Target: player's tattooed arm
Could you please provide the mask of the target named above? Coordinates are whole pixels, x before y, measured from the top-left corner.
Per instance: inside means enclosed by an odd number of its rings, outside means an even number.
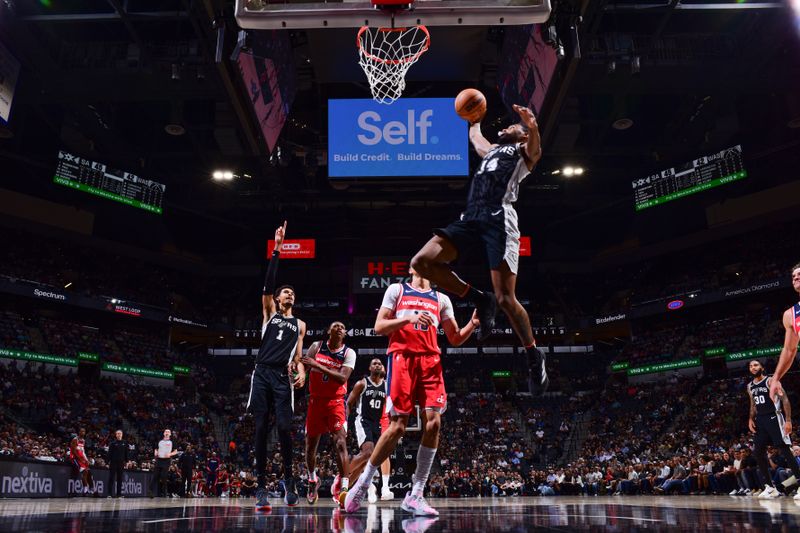
[[[792,423],[791,421],[792,415],[790,402],[788,398],[788,394],[784,391],[780,397],[781,402],[784,415],[785,416],[784,431],[787,435],[790,435],[792,431]]]
[[[748,424],[749,430],[753,433],[757,432],[756,431],[755,421],[756,409],[755,403],[751,394],[748,391],[747,393],[750,403],[749,417]]]
[[[785,330],[785,336],[784,345],[776,368],[771,380],[770,391],[770,396],[773,402],[776,400],[782,390],[780,380],[790,368],[794,361],[797,354],[798,343],[800,339],[793,329],[793,313],[791,308],[785,311],[783,317],[783,323]]]

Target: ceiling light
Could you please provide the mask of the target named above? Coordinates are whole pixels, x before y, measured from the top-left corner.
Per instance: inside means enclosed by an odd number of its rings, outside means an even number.
[[[574,174],[579,176],[583,174],[584,173],[584,169],[581,167],[578,167],[574,168]]]
[[[561,173],[561,171],[560,169],[556,169],[551,172],[551,175],[557,175]]]
[[[67,283],[64,287],[65,289],[70,287],[72,284],[72,282]]]
[[[224,172],[220,170],[215,170],[212,175],[213,179],[218,180],[222,180],[224,177]]]
[[[233,172],[229,171],[224,171],[223,174],[223,179],[228,180],[232,180],[234,176]]]
[[[174,136],[181,136],[185,134],[186,130],[181,124],[175,123],[170,123],[165,125],[164,129],[167,134]]]
[[[633,126],[634,122],[631,118],[621,118],[612,123],[612,127],[617,130],[626,130]]]
[[[569,166],[563,168],[562,171],[564,175],[564,176],[569,177],[573,176],[575,173],[575,168]]]

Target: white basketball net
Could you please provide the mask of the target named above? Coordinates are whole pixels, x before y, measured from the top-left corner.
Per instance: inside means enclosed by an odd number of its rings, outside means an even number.
[[[375,101],[384,104],[390,104],[400,97],[405,87],[405,75],[409,69],[430,46],[430,36],[425,26],[416,26],[405,28],[372,28],[365,26],[360,29],[357,39],[359,54],[359,63],[366,75]]]

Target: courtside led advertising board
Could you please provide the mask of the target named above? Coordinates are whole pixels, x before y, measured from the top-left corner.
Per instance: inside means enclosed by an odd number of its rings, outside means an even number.
[[[329,177],[334,178],[410,176],[468,176],[468,125],[455,113],[453,98],[402,98],[389,105],[382,105],[368,99],[330,100],[328,129],[329,143],[328,157]]]

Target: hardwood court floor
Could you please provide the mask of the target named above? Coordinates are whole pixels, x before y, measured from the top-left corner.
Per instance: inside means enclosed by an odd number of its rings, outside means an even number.
[[[332,502],[320,500],[314,507],[304,503],[291,509],[276,501],[271,513],[254,513],[252,499],[87,499],[0,499],[0,531],[81,531],[102,532],[121,531],[232,531],[338,533],[508,532],[545,531],[745,531],[749,533],[772,531],[800,531],[800,506],[788,497],[768,502],[746,497],[712,496],[666,497],[666,496],[600,497],[486,498],[430,500],[441,513],[439,519],[413,518],[399,508],[399,500],[369,505],[354,515],[348,515],[335,508]]]

